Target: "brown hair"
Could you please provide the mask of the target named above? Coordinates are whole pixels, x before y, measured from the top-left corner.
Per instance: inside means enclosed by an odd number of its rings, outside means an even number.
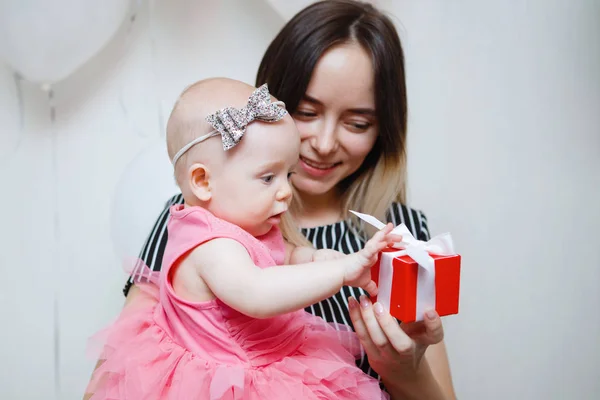
[[[407,101],[403,51],[398,34],[391,19],[370,4],[351,0],[329,0],[315,3],[307,7],[294,16],[282,29],[269,46],[262,60],[257,74],[256,85],[267,83],[272,94],[284,102],[291,115],[295,112],[308,86],[315,66],[325,51],[337,45],[350,42],[358,43],[370,54],[374,70],[375,102],[379,133],[373,148],[357,171],[337,185],[342,197],[343,215],[350,209],[362,211],[384,219],[387,210],[393,201],[404,202],[406,181],[406,153]],[[289,224],[281,228],[287,236],[295,236],[289,229]],[[302,205],[294,204],[292,210],[297,210]]]

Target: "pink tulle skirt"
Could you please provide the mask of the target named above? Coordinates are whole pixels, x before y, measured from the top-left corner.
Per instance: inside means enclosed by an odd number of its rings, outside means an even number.
[[[140,400],[163,399],[251,400],[370,399],[388,399],[387,394],[381,391],[378,381],[367,375],[355,366],[355,358],[358,347],[355,335],[347,330],[338,331],[319,318],[306,313],[307,328],[304,341],[294,353],[267,365],[254,367],[243,364],[235,365],[226,365],[203,359],[174,342],[154,320],[153,315],[157,303],[158,288],[151,285],[143,287],[142,299],[124,310],[116,322],[93,338],[93,342],[100,343],[100,365],[94,373],[86,392],[93,393],[92,399],[131,399]]]

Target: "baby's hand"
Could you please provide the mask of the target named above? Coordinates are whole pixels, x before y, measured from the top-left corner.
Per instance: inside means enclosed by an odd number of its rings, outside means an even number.
[[[400,242],[403,238],[399,235],[394,235],[390,234],[394,226],[390,223],[379,231],[367,242],[362,250],[349,256],[348,263],[345,271],[344,280],[344,285],[357,287],[361,287],[372,296],[377,295],[377,287],[374,281],[371,280],[370,267],[377,261],[378,253],[388,246],[396,242]]]
[[[312,257],[312,261],[324,261],[338,259],[342,258],[347,256],[345,254],[338,251],[327,249],[321,249],[319,250],[315,250]]]

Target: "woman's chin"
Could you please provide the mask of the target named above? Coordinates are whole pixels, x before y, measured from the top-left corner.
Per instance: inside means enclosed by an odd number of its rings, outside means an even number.
[[[292,183],[295,189],[303,196],[323,196],[331,193],[335,186],[336,183],[333,179],[330,183],[329,180],[325,182],[321,181],[300,176],[294,176],[292,179]]]

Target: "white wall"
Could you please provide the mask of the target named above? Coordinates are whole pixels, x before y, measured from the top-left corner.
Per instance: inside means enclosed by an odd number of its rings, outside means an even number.
[[[433,232],[451,231],[463,256],[461,314],[446,319],[447,339],[457,391],[461,399],[600,399],[600,252],[597,244],[600,214],[600,2],[545,0],[484,2],[471,0],[438,2],[386,2],[400,21],[407,59],[410,117],[409,172],[411,204],[426,210]]]
[[[378,1],[396,17],[406,51],[410,108],[409,168],[411,204],[426,211],[433,232],[451,231],[463,256],[461,314],[446,318],[447,338],[456,388],[461,399],[593,399],[600,393],[600,254],[593,242],[600,219],[600,5],[592,0],[507,2],[445,1],[416,2]],[[54,88],[55,123],[51,123],[48,95],[29,83],[16,81],[9,69],[0,67],[0,204],[5,224],[0,234],[0,268],[5,284],[0,291],[0,362],[4,372],[0,377],[0,399],[57,398],[79,399],[94,363],[84,355],[87,337],[111,320],[122,305],[120,290],[125,277],[119,256],[137,251],[163,201],[174,191],[168,163],[162,148],[164,125],[174,99],[184,86],[205,76],[223,75],[252,82],[262,53],[283,22],[263,1],[232,0],[222,1],[173,0],[160,2],[140,2],[134,23],[127,22],[111,43],[82,69]],[[54,356],[54,318],[59,328],[58,357]]]

